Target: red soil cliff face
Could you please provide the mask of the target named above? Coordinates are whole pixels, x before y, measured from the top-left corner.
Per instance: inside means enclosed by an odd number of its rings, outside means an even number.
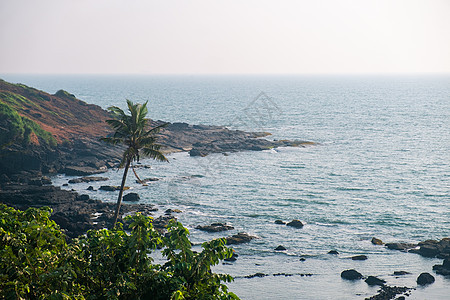
[[[53,95],[22,85],[16,85],[0,80],[0,91],[3,99],[14,99],[14,101],[9,103],[19,114],[32,120],[41,126],[45,130],[52,134],[59,144],[65,140],[80,139],[99,139],[112,131],[104,121],[110,118],[109,114],[99,106],[86,103],[75,98],[75,96],[63,91],[59,91]]]

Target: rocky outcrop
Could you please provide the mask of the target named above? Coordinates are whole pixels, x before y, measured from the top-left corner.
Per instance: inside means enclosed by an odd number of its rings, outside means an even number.
[[[351,259],[354,260],[360,261],[365,260],[366,260],[369,258],[365,255],[355,255],[357,256],[352,256]]]
[[[450,276],[450,258],[446,258],[445,260],[444,258],[443,264],[438,264],[433,266],[433,270],[438,274],[446,276]]]
[[[50,185],[42,186],[31,185],[18,182],[9,182],[2,184],[0,191],[0,202],[9,205],[18,209],[25,210],[30,207],[40,207],[47,206],[53,209],[52,218],[66,233],[69,237],[73,238],[85,233],[88,229],[99,229],[109,227],[116,207],[116,203],[105,203],[98,200],[90,199],[88,195],[79,195],[74,192],[61,189]],[[150,215],[156,209],[150,205],[126,205],[121,206],[121,213],[126,214],[137,210],[145,215]]]
[[[87,183],[92,182],[105,181],[109,180],[109,178],[103,177],[96,177],[91,176],[87,177],[84,177],[72,179],[67,182],[71,184],[82,183]]]
[[[418,243],[419,249],[413,249],[408,252],[410,252],[420,254],[421,256],[428,257],[446,258],[450,258],[450,238],[444,238],[439,241],[437,240],[429,240],[422,242]]]
[[[135,193],[129,193],[124,196],[123,197],[123,201],[128,202],[136,202],[140,200],[140,198],[139,194]]]
[[[417,246],[416,244],[410,243],[399,242],[397,243],[386,243],[385,245],[388,249],[395,250],[406,251],[409,249],[413,248]]]

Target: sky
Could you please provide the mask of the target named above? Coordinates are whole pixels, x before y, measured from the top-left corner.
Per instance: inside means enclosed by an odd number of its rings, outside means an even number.
[[[159,0],[0,0],[0,73],[75,74],[312,74],[399,73],[450,73],[450,0],[269,0]]]

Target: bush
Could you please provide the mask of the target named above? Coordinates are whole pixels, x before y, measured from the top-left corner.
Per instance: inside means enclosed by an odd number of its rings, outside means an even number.
[[[232,251],[226,247],[224,239],[216,239],[202,244],[202,252],[193,252],[188,238],[189,232],[179,222],[173,221],[168,225],[168,232],[164,237],[152,227],[152,218],[138,214],[127,217],[129,231],[124,231],[121,224],[113,230],[92,230],[67,245],[64,235],[54,221],[50,220],[51,208],[30,208],[24,212],[0,204],[0,298],[13,299],[171,299],[238,299],[236,295],[228,291],[225,283],[232,280],[232,276],[212,273],[210,268],[223,259],[231,256]],[[159,247],[167,261],[163,265],[155,264],[150,254],[154,252]]]

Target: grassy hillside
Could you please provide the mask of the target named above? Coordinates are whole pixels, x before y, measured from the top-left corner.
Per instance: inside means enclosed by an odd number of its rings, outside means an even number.
[[[106,135],[109,130],[104,121],[108,118],[108,113],[98,106],[88,104],[78,99],[73,95],[65,91],[60,90],[53,95],[47,93],[21,84],[12,84],[0,79],[0,147],[4,147],[12,144],[31,144],[55,146],[58,143],[62,143],[68,140],[84,138],[98,139],[100,137]]]

